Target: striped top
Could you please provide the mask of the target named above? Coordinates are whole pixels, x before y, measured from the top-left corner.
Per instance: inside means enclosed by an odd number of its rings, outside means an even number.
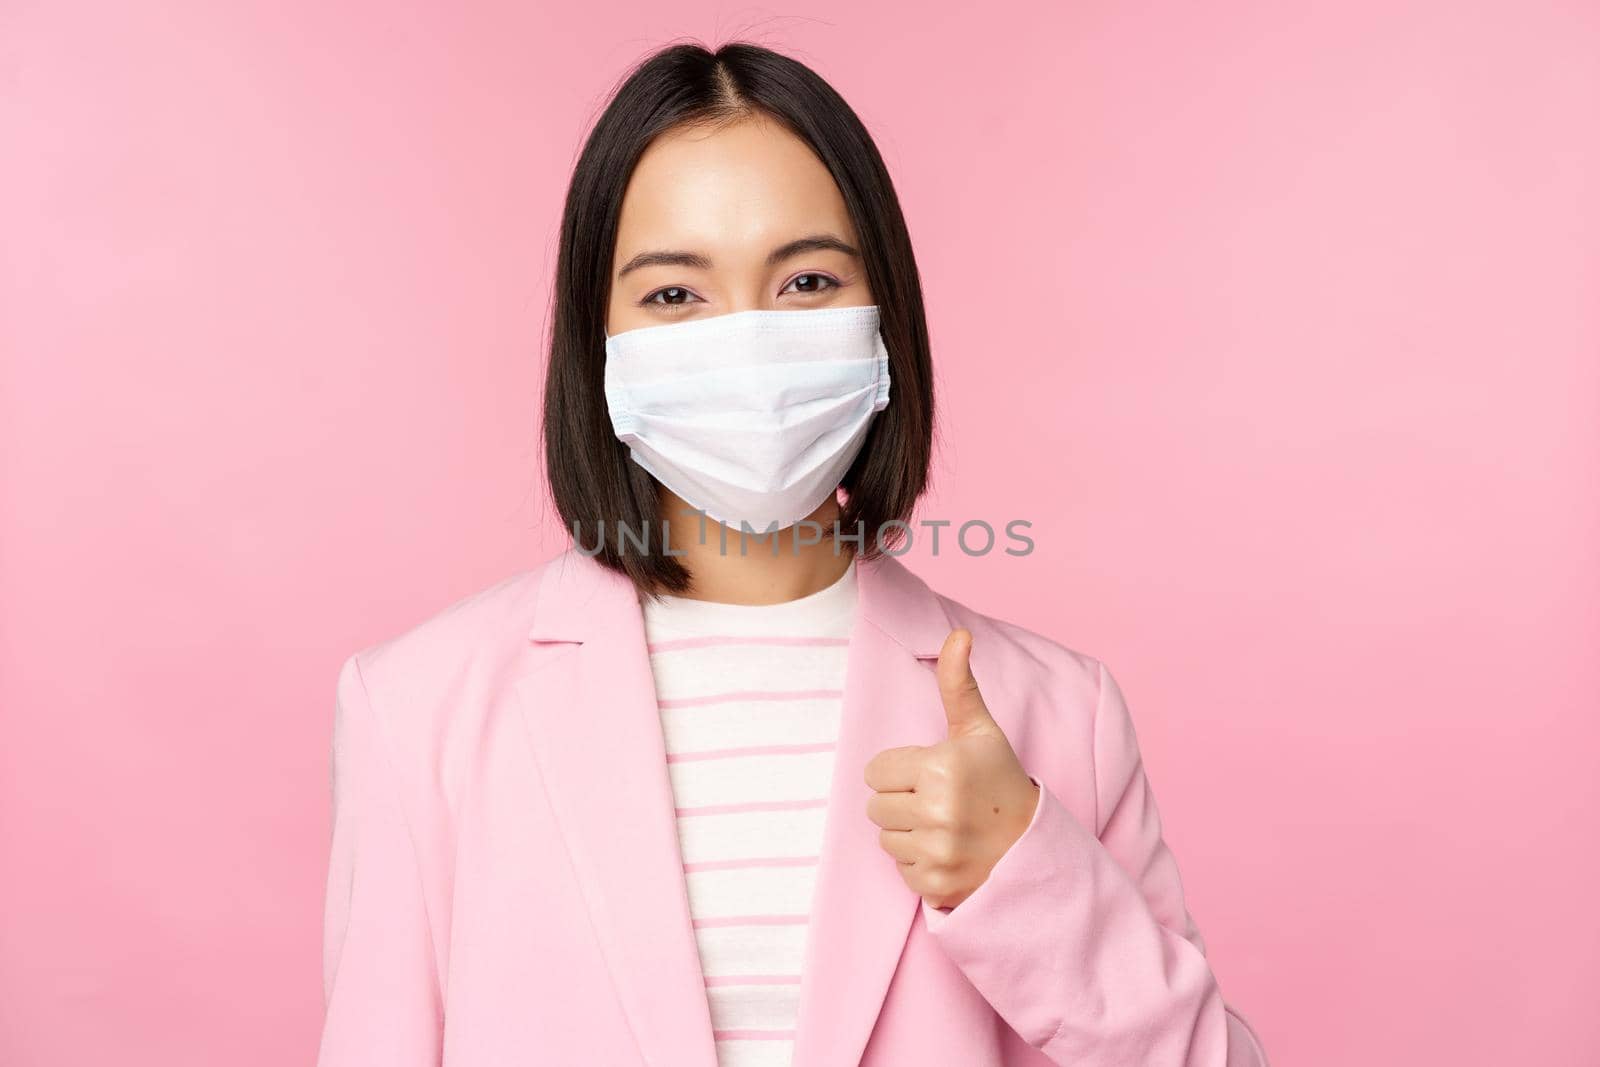
[[[644,617],[676,814],[690,910],[708,999],[720,1067],[777,1067],[790,1064],[806,936],[838,734],[849,636],[857,606],[855,560],[837,582],[807,597],[772,605],[739,605],[670,597],[644,602]]]

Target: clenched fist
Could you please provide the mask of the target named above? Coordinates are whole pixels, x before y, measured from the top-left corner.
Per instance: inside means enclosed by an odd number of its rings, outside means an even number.
[[[865,766],[865,781],[876,792],[868,799],[867,816],[881,828],[880,844],[898,863],[901,877],[934,908],[954,907],[980,886],[998,860],[1029,826],[1040,793],[1020,764],[1005,735],[988,712],[969,664],[972,636],[966,629],[956,629],[946,638],[938,660],[937,677],[948,724],[947,739],[931,746],[906,746],[879,751]]]

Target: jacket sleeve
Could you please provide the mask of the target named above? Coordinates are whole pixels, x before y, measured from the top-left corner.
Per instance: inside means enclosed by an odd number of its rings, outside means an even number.
[[[332,840],[326,887],[323,939],[324,1018],[317,1067],[437,1067],[442,1057],[442,1017],[440,987],[418,866],[383,734],[370,702],[356,657],[351,655],[340,670],[332,739]]]
[[[1054,1062],[1082,1067],[1266,1067],[1265,1051],[1245,1019],[1225,1003],[1205,955],[1204,941],[1186,909],[1176,861],[1163,840],[1160,820],[1123,695],[1108,669],[1101,663],[1093,742],[1098,828],[1093,834],[1069,812],[1036,774],[1040,796],[1030,824],[975,891],[952,909],[934,909],[924,900],[921,914],[937,942],[1011,1027]]]

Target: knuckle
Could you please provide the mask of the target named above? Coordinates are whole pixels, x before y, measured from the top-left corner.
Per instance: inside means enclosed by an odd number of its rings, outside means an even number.
[[[920,769],[921,776],[930,781],[938,782],[947,779],[953,768],[953,751],[951,747],[941,744],[930,749],[923,758]]]
[[[946,795],[928,801],[925,810],[926,821],[931,827],[942,830],[947,830],[954,827],[958,818],[956,806],[950,797]]]
[[[935,833],[929,840],[928,847],[930,856],[941,869],[949,868],[955,865],[960,855],[960,850],[956,835],[947,831]]]
[[[950,746],[941,750],[934,759],[933,772],[937,781],[948,790],[957,791],[963,788],[969,775],[968,762],[961,751],[954,746]]]

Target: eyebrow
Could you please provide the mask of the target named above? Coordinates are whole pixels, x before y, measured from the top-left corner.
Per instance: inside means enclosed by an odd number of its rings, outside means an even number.
[[[816,251],[832,250],[860,259],[860,254],[857,249],[833,234],[817,233],[792,240],[774,249],[766,258],[766,265],[770,267],[799,254]],[[680,266],[703,270],[710,270],[713,264],[708,257],[695,252],[676,250],[643,251],[631,258],[617,273],[619,279],[630,272],[644,267],[660,265]]]

